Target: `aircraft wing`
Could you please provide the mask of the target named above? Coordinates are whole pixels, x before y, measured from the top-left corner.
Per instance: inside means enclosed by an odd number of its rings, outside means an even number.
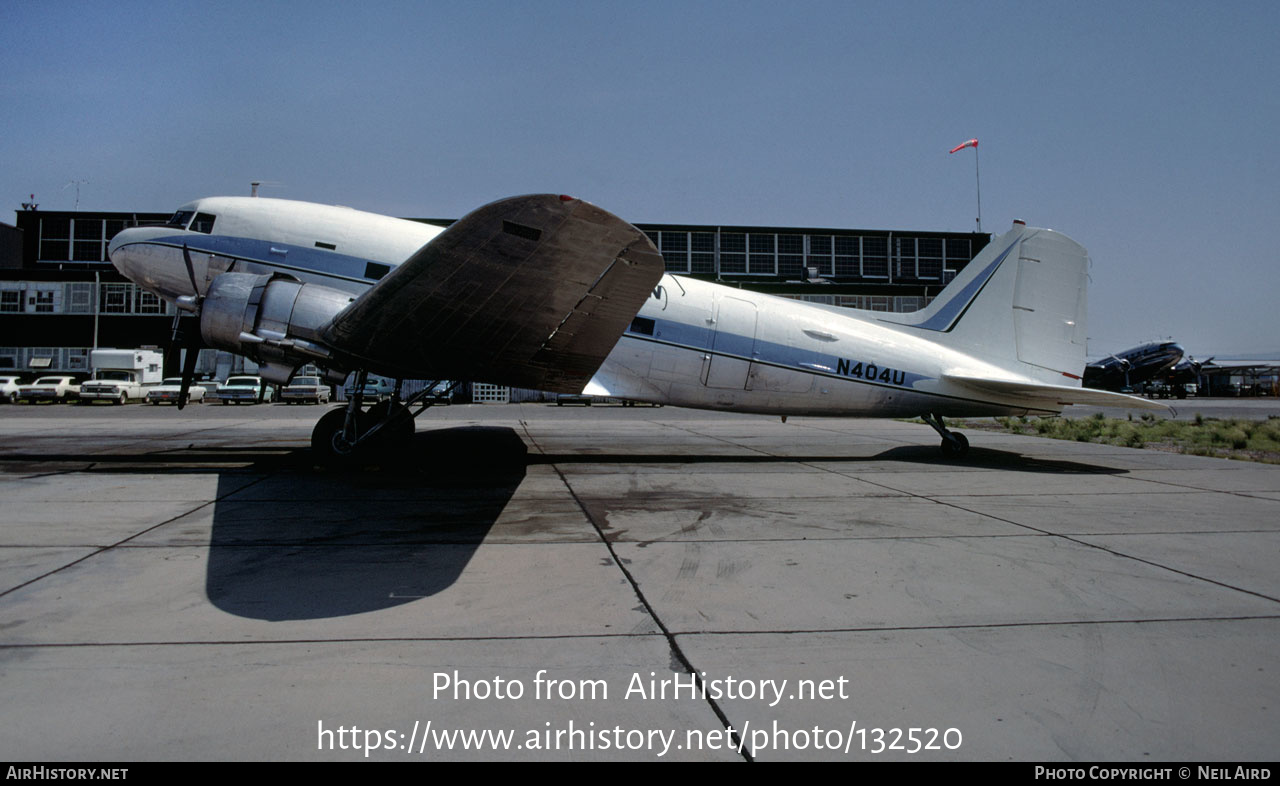
[[[1171,409],[1168,405],[1143,398],[1089,388],[953,374],[944,374],[943,378],[947,381],[981,392],[1015,397],[1054,407],[1061,405],[1077,404],[1134,409]]]
[[[578,392],[586,385],[657,284],[664,271],[664,261],[652,242],[634,226],[587,202],[554,194],[514,197],[484,206],[460,219],[368,290],[320,331],[327,343],[376,373],[393,376],[434,379],[465,379],[557,392]]]

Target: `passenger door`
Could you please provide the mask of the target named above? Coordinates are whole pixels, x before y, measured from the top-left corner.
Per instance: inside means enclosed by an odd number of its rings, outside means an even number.
[[[755,338],[757,319],[757,307],[753,302],[733,297],[723,297],[717,304],[711,350],[705,357],[702,376],[704,384],[710,388],[732,389],[743,390],[747,385],[748,375],[755,352]]]

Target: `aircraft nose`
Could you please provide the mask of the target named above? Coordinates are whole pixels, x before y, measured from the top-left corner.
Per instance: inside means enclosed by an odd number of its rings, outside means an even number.
[[[147,226],[149,227],[130,227],[120,231],[108,242],[108,256],[113,266],[123,275],[130,280],[143,285],[156,284],[161,271],[157,269],[163,258],[154,242],[172,233],[171,229]]]
[[[126,228],[116,233],[108,243],[108,257],[114,267],[125,276],[130,277],[126,269],[127,265],[126,255],[120,252],[122,248],[134,242],[138,235],[138,228]]]

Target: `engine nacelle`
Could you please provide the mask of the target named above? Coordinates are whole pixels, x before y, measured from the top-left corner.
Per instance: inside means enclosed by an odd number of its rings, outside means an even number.
[[[355,299],[351,293],[316,284],[306,284],[283,274],[224,273],[213,279],[201,304],[200,325],[201,335],[208,346],[243,355],[260,364],[259,374],[267,381],[279,384],[287,381],[297,367],[309,361],[332,367],[332,353],[320,339],[318,331]]]

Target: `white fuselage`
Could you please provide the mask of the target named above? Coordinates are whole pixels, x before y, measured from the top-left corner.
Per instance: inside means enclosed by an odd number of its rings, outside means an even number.
[[[1011,406],[993,397],[985,401],[946,388],[939,378],[949,368],[983,369],[987,364],[907,332],[900,326],[878,320],[876,312],[830,308],[667,274],[585,391],[647,402],[758,413],[894,417],[932,412],[943,415],[1024,414],[1027,406]]]
[[[893,417],[933,413],[944,416],[973,416],[1061,411],[1052,402],[1030,401],[1002,391],[980,391],[947,382],[944,373],[1010,379],[1010,369],[937,342],[927,333],[881,313],[826,307],[666,274],[587,387],[587,393],[679,406],[763,413]],[[120,233],[111,243],[111,261],[127,277],[168,300],[205,292],[209,281],[224,272],[281,273],[358,295],[442,231],[439,227],[342,208],[279,200],[222,197],[199,200],[183,207],[170,226],[131,228]]]

